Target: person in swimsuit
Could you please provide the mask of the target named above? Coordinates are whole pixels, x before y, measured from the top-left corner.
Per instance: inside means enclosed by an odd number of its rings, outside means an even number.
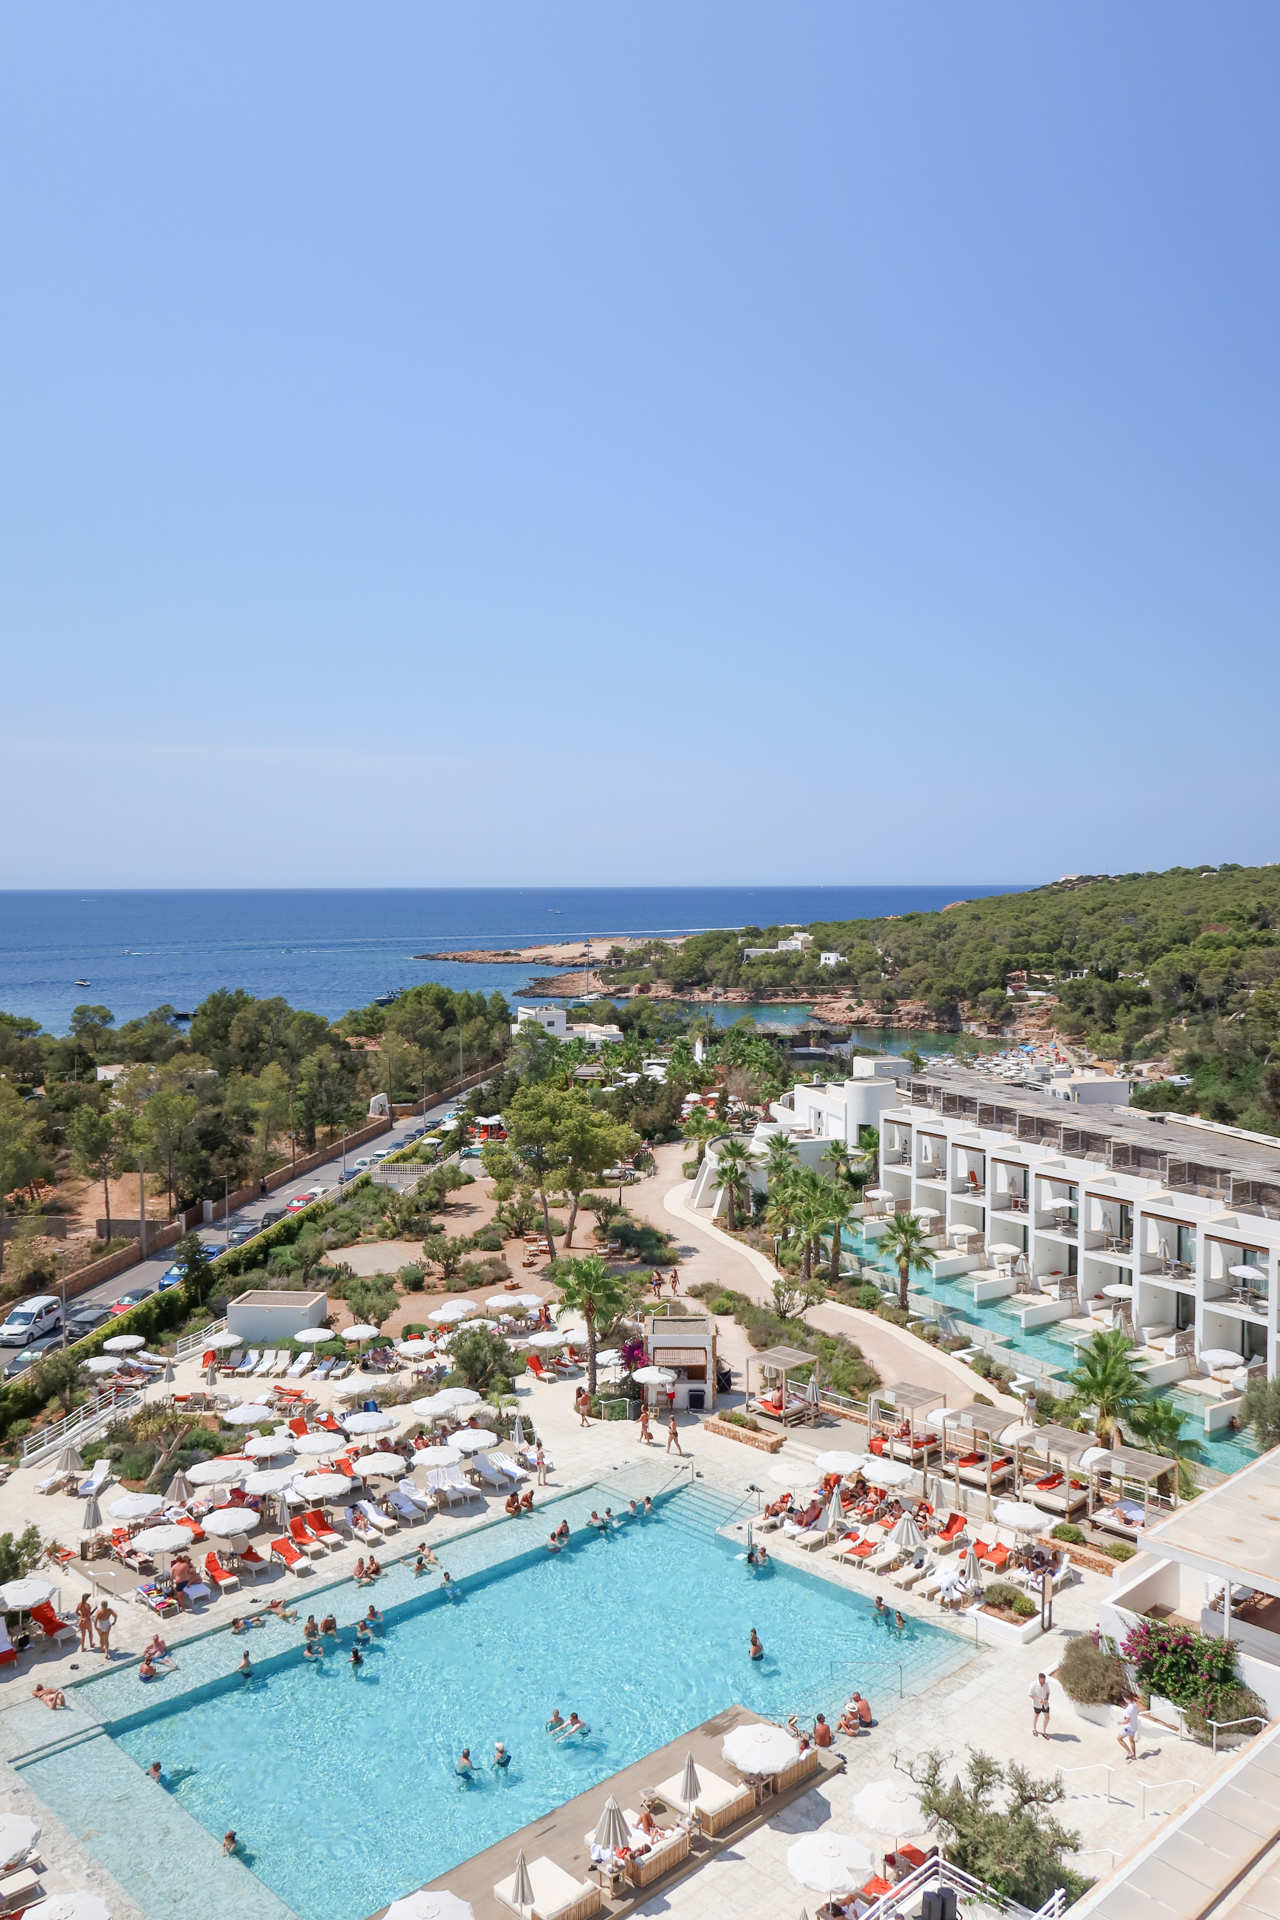
[[[753,1627],[750,1631],[748,1650],[750,1660],[761,1660],[764,1656],[764,1647],[758,1636],[756,1629]]]
[[[546,1723],[546,1730],[551,1733],[557,1733],[566,1725],[557,1706],[553,1710],[552,1714]]]
[[[510,1765],[511,1757],[503,1742],[499,1741],[495,1743],[493,1765],[495,1771],[504,1772]]]

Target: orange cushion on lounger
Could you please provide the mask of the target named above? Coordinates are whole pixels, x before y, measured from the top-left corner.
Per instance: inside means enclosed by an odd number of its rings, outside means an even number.
[[[961,1457],[958,1464],[962,1467],[970,1467],[983,1464],[983,1456],[978,1453],[970,1453]]]

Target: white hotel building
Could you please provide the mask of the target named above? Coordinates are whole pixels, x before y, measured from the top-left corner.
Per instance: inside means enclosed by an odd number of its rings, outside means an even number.
[[[979,1256],[980,1268],[965,1277],[977,1300],[1018,1294],[1023,1323],[1113,1311],[1104,1287],[1131,1286],[1120,1307],[1139,1341],[1149,1348],[1152,1385],[1213,1373],[1226,1389],[1239,1388],[1245,1367],[1274,1378],[1280,1370],[1280,1141],[1177,1116],[1142,1113],[1120,1106],[1069,1103],[1047,1092],[1003,1084],[971,1070],[939,1069],[904,1078],[897,1099],[879,1114],[881,1210],[934,1210],[938,1236]],[[989,1264],[999,1249],[999,1272]]]

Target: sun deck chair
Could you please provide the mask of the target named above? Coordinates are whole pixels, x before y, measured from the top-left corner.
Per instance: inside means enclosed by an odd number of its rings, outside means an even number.
[[[288,1523],[288,1534],[296,1549],[313,1558],[324,1557],[328,1550],[311,1532],[302,1516],[291,1517]]]
[[[314,1355],[308,1350],[304,1350],[295,1356],[289,1365],[285,1377],[290,1378],[299,1378],[306,1373],[312,1362]]]
[[[344,1379],[352,1372],[353,1364],[349,1359],[340,1358],[334,1361],[330,1371],[329,1377],[333,1382]]]
[[[337,1529],[333,1527],[320,1509],[305,1510],[302,1517],[311,1534],[330,1550],[336,1550],[345,1545],[345,1538]]]
[[[0,1879],[0,1911],[7,1912],[25,1908],[36,1900],[42,1892],[39,1874],[33,1868],[24,1867]]]
[[[216,1553],[210,1552],[205,1556],[204,1567],[207,1579],[217,1592],[238,1590],[240,1583],[238,1575],[223,1567]]]
[[[272,1370],[278,1357],[278,1350],[269,1350],[263,1350],[262,1356],[253,1370],[255,1375],[266,1375]]]
[[[458,1466],[430,1470],[429,1488],[439,1506],[448,1506],[469,1501],[479,1497],[478,1490],[465,1480]]]
[[[486,1452],[479,1452],[470,1457],[465,1470],[483,1485],[500,1492],[508,1491],[518,1483],[516,1477],[502,1470]]]
[[[249,1349],[244,1355],[238,1367],[233,1370],[237,1377],[243,1377],[254,1373],[261,1358],[261,1350]]]
[[[252,1546],[247,1546],[239,1552],[237,1559],[238,1571],[246,1573],[255,1580],[263,1572],[267,1570],[268,1562]]]
[[[489,1454],[493,1465],[517,1481],[527,1480],[530,1476],[530,1471],[505,1451]]]
[[[310,1556],[299,1549],[289,1538],[281,1537],[270,1542],[270,1551],[273,1559],[279,1560],[290,1571],[297,1575],[309,1570],[311,1566]]]
[[[397,1486],[390,1489],[386,1497],[393,1509],[404,1522],[411,1525],[419,1525],[424,1517],[424,1510],[415,1505],[410,1498],[408,1491]]]
[[[811,1500],[805,1509],[794,1517],[784,1519],[782,1530],[785,1537],[796,1538],[812,1529],[819,1521],[823,1511],[823,1506],[821,1500]]]
[[[369,1500],[360,1500],[355,1503],[357,1509],[377,1532],[384,1534],[396,1532],[397,1523],[384,1514]]]
[[[111,1467],[109,1459],[102,1457],[94,1463],[89,1473],[79,1484],[76,1489],[76,1498],[83,1500],[100,1492],[110,1477]]]
[[[496,1884],[493,1889],[494,1896],[501,1905],[520,1916],[520,1920],[590,1920],[602,1910],[601,1888],[592,1881],[578,1880],[545,1856],[539,1856],[527,1863],[527,1871],[534,1895],[532,1906],[518,1904],[515,1898],[515,1873]]]
[[[313,1381],[327,1379],[334,1365],[333,1357],[325,1357],[316,1364],[311,1377]]]
[[[74,1622],[61,1619],[56,1612],[51,1602],[46,1601],[29,1609],[30,1617],[38,1623],[47,1638],[59,1642],[67,1638],[74,1640],[78,1637],[78,1631]]]
[[[820,1519],[818,1524],[794,1537],[794,1542],[798,1547],[811,1551],[826,1545],[838,1530],[828,1525],[825,1519]]]
[[[935,1562],[930,1558],[919,1556],[893,1577],[893,1584],[903,1590],[911,1590],[935,1570]]]
[[[278,1352],[271,1370],[272,1377],[277,1378],[285,1376],[290,1366],[291,1358],[287,1348]]]

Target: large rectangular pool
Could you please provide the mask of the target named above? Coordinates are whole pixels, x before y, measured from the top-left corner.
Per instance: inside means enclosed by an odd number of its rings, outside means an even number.
[[[489,1531],[506,1555],[469,1568],[465,1540],[441,1550],[458,1583],[447,1593],[436,1576],[415,1584],[401,1568],[377,1585],[385,1622],[359,1673],[350,1668],[351,1626],[323,1663],[303,1662],[299,1627],[272,1627],[240,1641],[223,1632],[180,1652],[179,1672],[146,1688],[123,1669],[85,1687],[112,1741],[142,1770],[159,1759],[174,1801],[214,1837],[235,1828],[253,1873],[303,1920],[362,1920],[393,1898],[423,1884],[736,1701],[771,1718],[836,1712],[856,1685],[880,1716],[964,1662],[969,1647],[946,1629],[913,1620],[901,1634],[874,1612],[873,1598],[780,1564],[753,1573],[735,1544],[715,1533],[716,1510],[693,1488],[605,1537],[576,1530],[572,1549],[553,1557],[543,1547],[559,1503],[540,1508],[536,1534],[513,1522]],[[83,1834],[91,1822],[90,1787],[71,1755],[53,1752],[23,1768],[31,1788]],[[363,1613],[371,1592],[347,1586],[314,1596],[343,1623]],[[560,1745],[544,1729],[552,1710],[580,1714],[589,1736]],[[225,1670],[246,1643],[256,1658],[252,1679]],[[461,1782],[454,1765],[464,1745],[477,1765],[474,1785]],[[568,1508],[575,1522],[607,1492],[602,1488]],[[513,1756],[505,1774],[490,1765],[499,1739]],[[746,1645],[754,1626],[767,1656],[752,1663]],[[302,1582],[289,1595],[306,1611],[312,1600]]]

